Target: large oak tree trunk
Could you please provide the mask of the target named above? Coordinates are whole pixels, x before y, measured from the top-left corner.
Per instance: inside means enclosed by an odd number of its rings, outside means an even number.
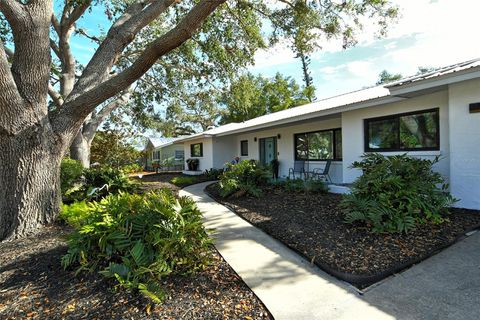
[[[59,183],[60,165],[62,153],[58,143],[54,140],[55,136],[50,129],[38,126],[25,130],[17,136],[6,139],[0,139],[0,239],[13,239],[37,232],[39,226],[51,223],[57,216],[61,199]]]
[[[70,147],[70,156],[72,159],[80,161],[84,168],[90,168],[90,158],[91,140],[84,136],[84,134],[80,131],[76,136],[73,141]]]
[[[201,24],[224,0],[203,0],[198,3],[169,31],[155,39],[138,56],[133,64],[118,74],[112,75],[112,68],[122,52],[142,29],[173,5],[174,0],[133,2],[112,26],[91,60],[73,86],[68,80],[61,83],[62,94],[57,94],[49,82],[52,70],[51,51],[55,52],[64,65],[62,79],[68,76],[74,82],[74,65],[68,42],[76,22],[90,6],[91,1],[65,1],[65,8],[60,22],[53,14],[53,0],[34,0],[30,1],[0,0],[0,12],[11,28],[14,42],[14,53],[0,41],[0,240],[22,237],[37,231],[40,226],[52,222],[57,216],[60,206],[60,165],[62,157],[70,145],[75,134],[96,107],[126,89],[146,72],[162,56],[177,48],[191,37]],[[51,26],[60,40],[58,46],[50,37]],[[56,105],[55,109],[48,108],[47,97],[49,93]]]

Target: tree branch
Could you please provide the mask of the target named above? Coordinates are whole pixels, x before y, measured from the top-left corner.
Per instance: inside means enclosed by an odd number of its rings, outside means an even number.
[[[101,44],[101,40],[98,38],[94,36],[88,34],[84,29],[80,28],[81,29],[76,30],[77,33],[82,35],[91,40],[97,43],[97,44]]]
[[[1,113],[0,122],[0,137],[5,134],[13,135],[14,134],[21,129],[24,123],[28,121],[30,117],[26,113],[23,106],[23,100],[18,90],[14,79],[10,69],[10,64],[8,60],[5,48],[2,42],[0,42],[0,115]]]
[[[26,18],[26,12],[23,4],[15,0],[0,0],[0,11],[2,12],[12,28],[13,30],[19,24],[21,24],[21,21]]]
[[[51,84],[49,84],[48,89],[48,93],[52,100],[59,109],[62,105],[63,105],[64,101],[62,96],[57,92]]]
[[[66,21],[62,21],[62,24],[65,23],[64,27],[68,28],[72,27],[75,23],[85,12],[90,6],[92,2],[91,0],[87,0],[82,3],[82,4],[75,7],[69,15]]]
[[[51,21],[53,28],[57,34],[57,36],[60,36],[61,32],[60,23],[56,17],[55,14],[52,14]]]
[[[106,39],[103,41],[86,67],[82,75],[76,84],[72,94],[68,97],[67,101],[72,101],[84,92],[92,89],[97,85],[106,80],[114,64],[118,59],[121,53],[134,39],[137,33],[170,7],[176,0],[154,0],[150,5],[146,6],[147,2],[139,3],[135,3],[129,6],[125,12],[112,26],[108,32]]]
[[[53,39],[50,39],[50,46],[51,48],[54,52],[56,56],[60,59],[61,59],[61,54],[60,50],[58,46]]]
[[[174,28],[151,43],[131,66],[119,74],[113,77],[92,89],[84,93],[73,100],[67,101],[64,105],[54,117],[52,123],[53,130],[59,134],[75,134],[82,122],[95,108],[99,104],[120,92],[124,90],[149,70],[158,58],[166,54],[179,46],[192,37],[193,33],[196,32],[203,22],[219,5],[223,4],[227,0],[203,0],[193,7]]]

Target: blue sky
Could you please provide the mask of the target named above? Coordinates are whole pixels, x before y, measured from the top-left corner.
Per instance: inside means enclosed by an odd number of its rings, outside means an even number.
[[[419,66],[428,67],[439,67],[480,57],[480,41],[478,41],[478,14],[480,10],[480,1],[472,0],[393,0],[400,8],[400,20],[390,28],[386,38],[380,39],[373,38],[374,30],[368,25],[360,36],[358,46],[345,50],[341,50],[341,42],[334,41],[324,45],[323,50],[312,54],[311,71],[318,99],[328,97],[374,85],[378,78],[379,73],[383,70],[408,76],[416,73]],[[277,71],[292,77],[298,81],[302,81],[301,64],[294,58],[294,54],[285,46],[280,45],[267,51],[259,52],[256,56],[256,65],[249,69],[253,72],[273,76]]]
[[[323,49],[312,55],[311,71],[318,99],[328,97],[374,85],[378,78],[379,73],[383,70],[408,76],[416,73],[419,66],[430,67],[439,67],[480,57],[480,42],[478,36],[478,14],[480,10],[480,0],[393,0],[400,8],[400,20],[390,27],[387,37],[380,39],[374,38],[375,28],[368,24],[358,38],[359,42],[355,47],[342,51],[340,41],[333,41],[323,44]],[[301,66],[287,46],[281,44],[266,51],[258,52],[255,57],[256,65],[249,68],[251,72],[271,76],[278,72],[302,82]],[[79,22],[79,26],[85,28],[90,34],[99,35],[102,27],[110,26],[111,22],[106,19],[103,7],[97,6]],[[90,40],[77,36],[71,45],[79,62],[86,63],[94,52],[96,46]]]

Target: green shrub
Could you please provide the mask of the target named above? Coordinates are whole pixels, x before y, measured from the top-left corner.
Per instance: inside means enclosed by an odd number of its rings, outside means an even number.
[[[221,175],[219,184],[220,190],[220,195],[223,197],[234,195],[238,197],[248,194],[258,197],[261,195],[261,186],[266,184],[269,179],[269,172],[263,167],[259,166],[257,162],[249,160],[244,160],[236,164],[227,164],[227,170]]]
[[[324,181],[316,179],[308,179],[304,180],[299,178],[295,179],[291,179],[287,178],[282,186],[285,190],[293,192],[317,193],[324,193],[328,191],[328,187]]]
[[[66,195],[74,189],[80,184],[80,180],[82,176],[83,172],[83,167],[80,161],[75,160],[68,158],[64,158],[61,163],[61,173],[60,177],[61,181],[61,189],[62,195]]]
[[[60,214],[60,218],[70,225],[74,227],[78,228],[85,223],[86,219],[89,217],[90,213],[89,206],[87,202],[83,201],[78,201],[80,202],[75,202],[69,205],[63,205]]]
[[[420,224],[428,222],[437,223],[443,222],[450,206],[456,201],[451,195],[446,192],[448,188],[440,174],[433,171],[432,166],[438,162],[438,156],[434,161],[414,158],[404,155],[388,157],[378,154],[368,154],[363,156],[363,161],[353,163],[351,167],[363,170],[363,174],[353,184],[351,194],[345,195],[342,204],[346,209],[346,223],[352,223],[358,221],[365,222],[375,232],[407,232]]]
[[[177,199],[168,189],[143,195],[120,193],[116,195],[110,195],[98,202],[93,202],[84,207],[85,212],[71,208],[70,213],[79,212],[79,217],[73,220],[70,214],[69,220],[78,228],[69,237],[68,242],[69,248],[67,254],[62,257],[62,266],[66,268],[77,265],[77,272],[86,271],[97,271],[108,278],[114,278],[123,287],[140,291],[144,295],[159,303],[164,296],[164,292],[159,283],[161,277],[171,274],[187,274],[204,267],[210,260],[211,240],[201,221],[201,213],[191,199],[185,197]]]
[[[198,181],[198,177],[192,176],[179,176],[171,179],[171,182],[176,185],[179,186],[184,186],[196,183]]]
[[[307,193],[324,193],[328,192],[328,187],[326,183],[322,180],[316,179],[308,179],[304,181],[304,191]]]
[[[283,188],[288,191],[295,192],[300,192],[304,191],[304,182],[303,180],[299,178],[293,179],[287,178],[284,183]]]
[[[143,166],[142,166],[138,164],[134,163],[135,164],[128,164],[121,167],[121,171],[125,174],[131,174],[144,171],[143,170]]]
[[[97,200],[108,195],[117,193],[121,191],[126,192],[131,192],[135,190],[136,186],[121,170],[115,168],[100,166],[87,169],[84,171],[85,181],[84,191],[86,199],[95,199]]]
[[[212,168],[208,170],[206,170],[204,171],[204,175],[207,179],[212,180],[218,180],[223,173],[225,171],[222,169],[218,169]]]

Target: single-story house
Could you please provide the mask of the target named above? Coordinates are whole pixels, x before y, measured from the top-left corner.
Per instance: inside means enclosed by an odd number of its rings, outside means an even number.
[[[155,170],[154,165],[156,163],[162,165],[166,168],[169,168],[173,170],[183,170],[183,164],[185,159],[184,154],[184,149],[183,145],[175,144],[175,143],[179,138],[152,137],[148,137],[145,148],[146,157],[145,162],[145,169],[151,171]]]
[[[175,143],[184,145],[185,158],[199,158],[199,171],[212,168],[223,168],[225,163],[238,156],[242,159],[256,159],[265,164],[276,158],[280,165],[279,172],[281,177],[286,177],[297,159],[305,160],[310,169],[324,167],[327,160],[331,160],[330,176],[334,183],[343,184],[351,183],[362,173],[358,170],[350,168],[351,163],[359,160],[365,152],[379,152],[386,155],[402,154],[431,159],[437,156],[442,158],[435,168],[449,183],[451,193],[460,200],[456,205],[465,208],[480,209],[480,58],[439,69],[432,72],[407,78],[389,84],[364,89],[256,118],[242,123],[233,123],[179,139]]]

